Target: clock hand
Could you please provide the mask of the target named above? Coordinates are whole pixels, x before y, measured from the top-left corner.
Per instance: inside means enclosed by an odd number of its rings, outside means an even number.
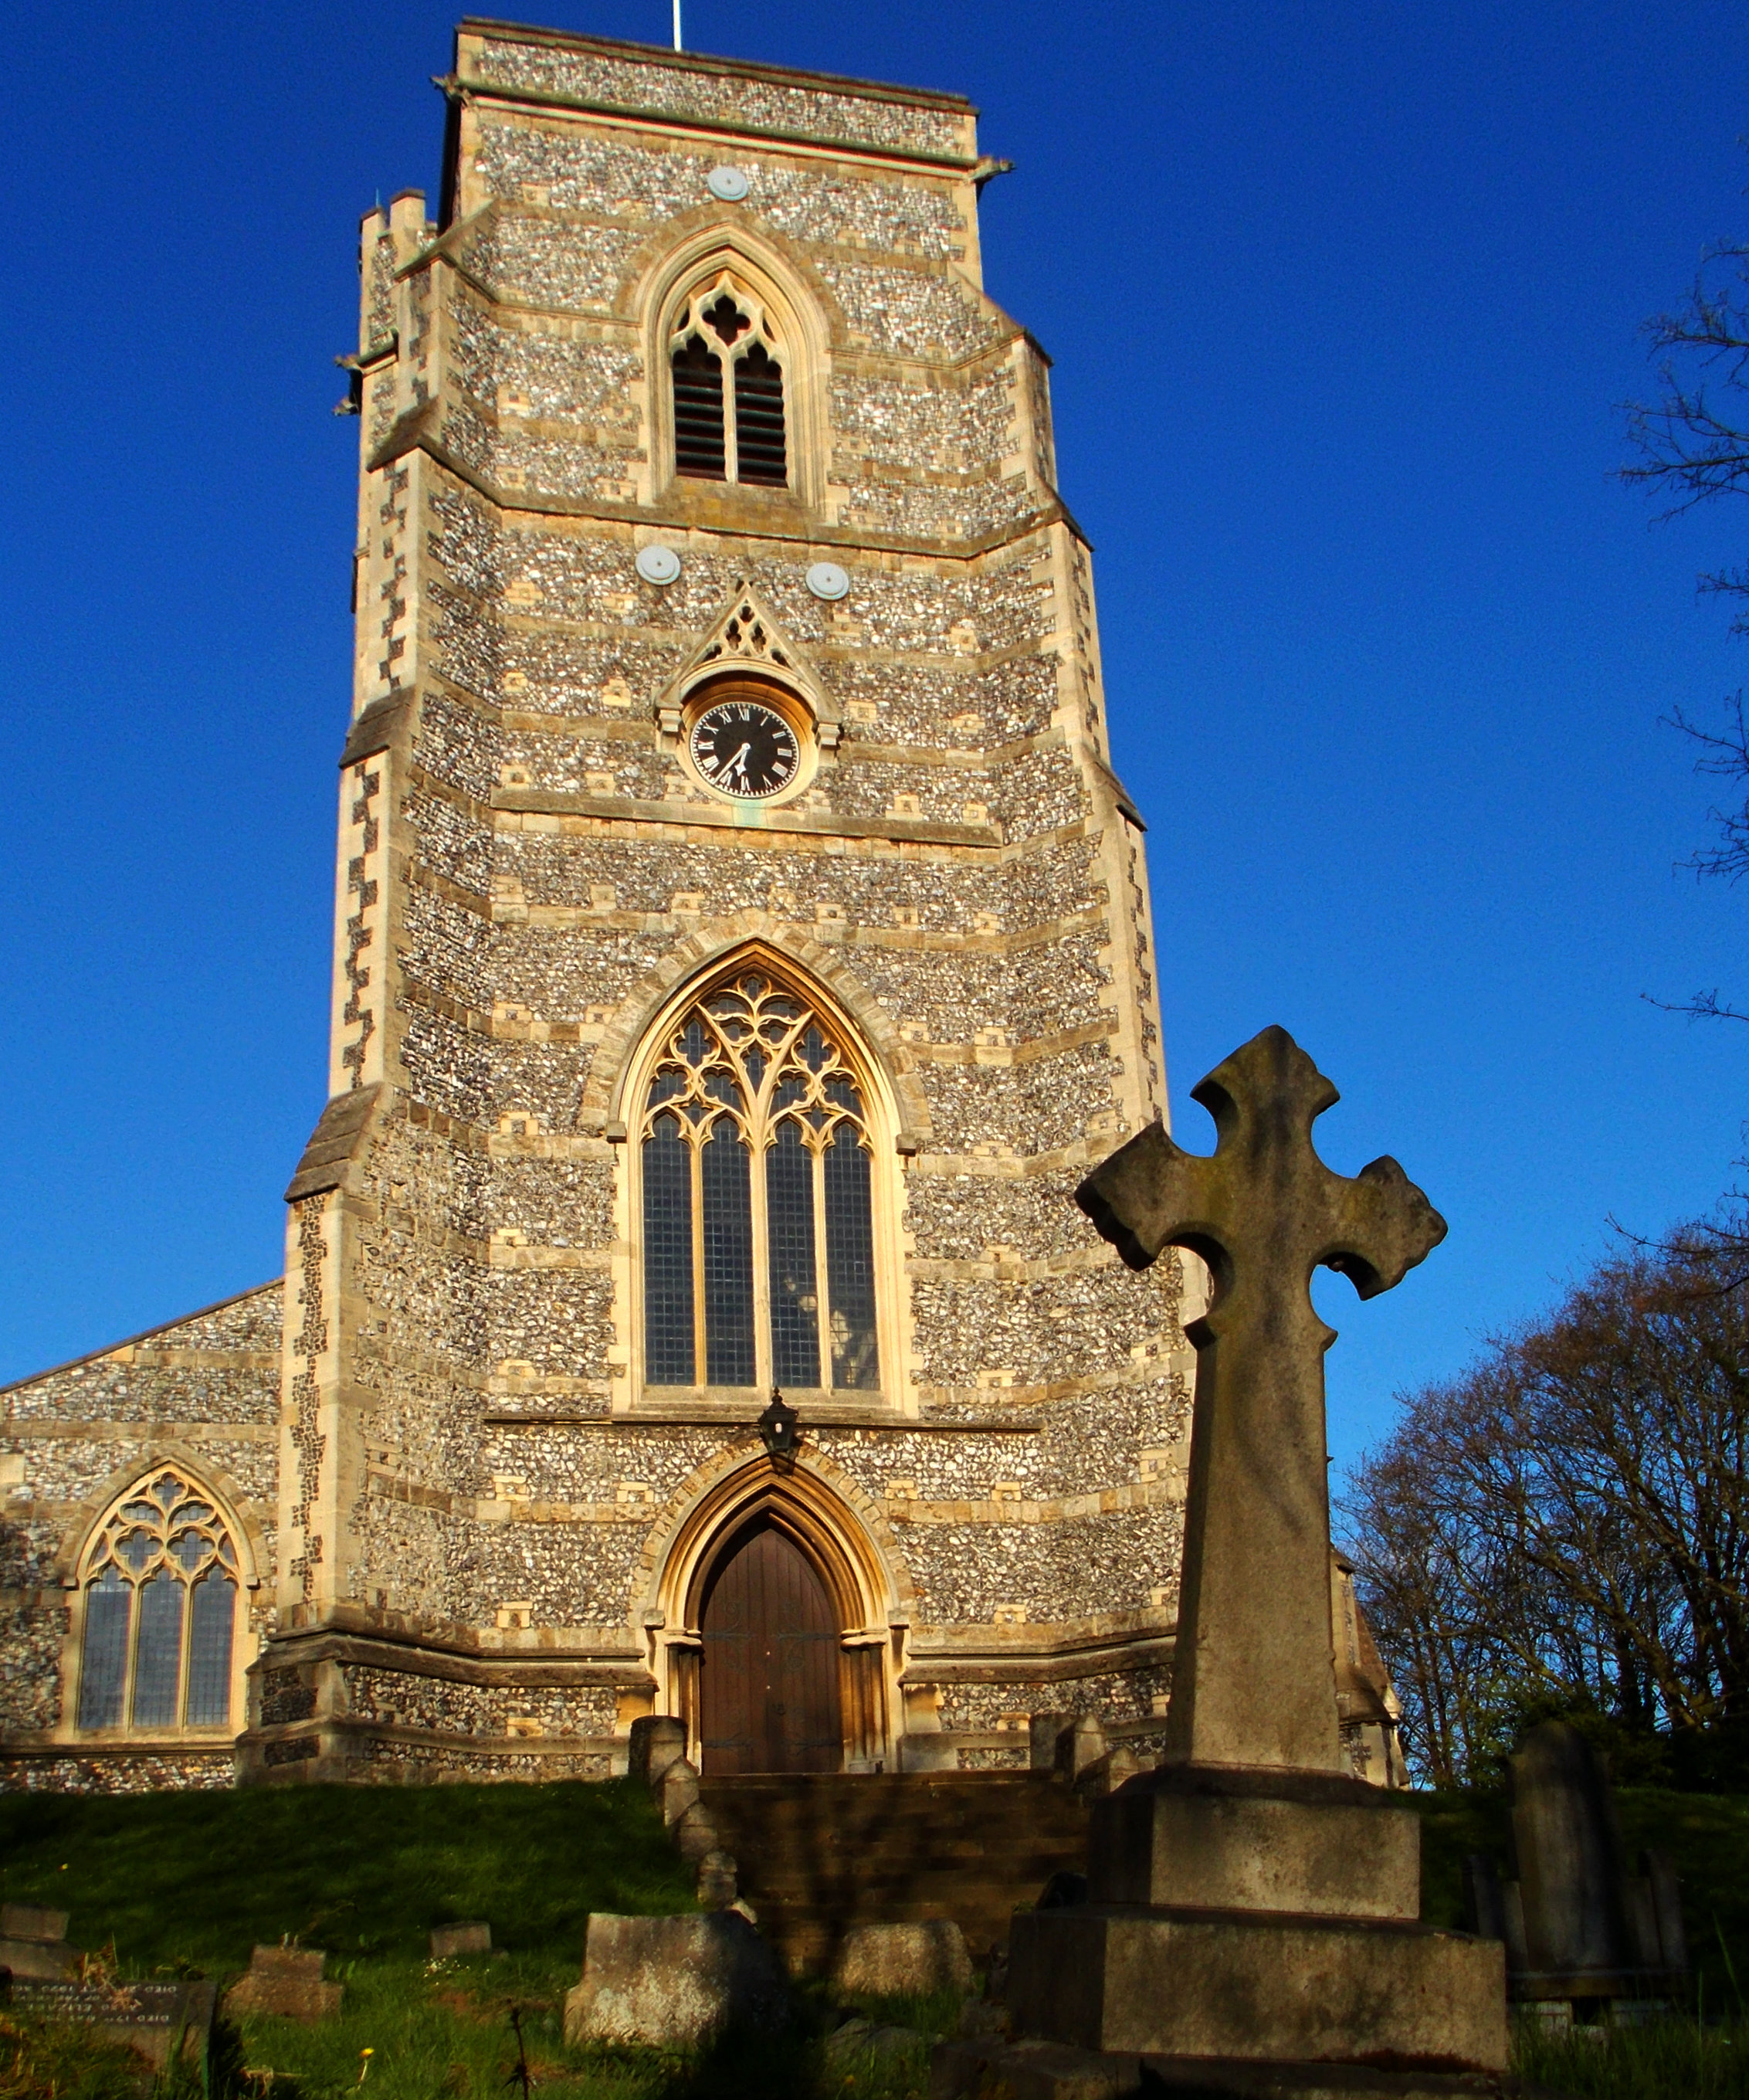
[[[729,774],[738,769],[744,778],[746,771],[745,761],[751,747],[749,743],[744,743],[734,756],[722,770],[724,774]]]

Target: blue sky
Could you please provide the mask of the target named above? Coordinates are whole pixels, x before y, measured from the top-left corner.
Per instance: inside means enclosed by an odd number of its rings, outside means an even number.
[[[1648,1233],[1712,1203],[1742,1150],[1749,1029],[1690,1027],[1643,1002],[1715,985],[1749,997],[1742,897],[1674,871],[1705,835],[1708,792],[1663,713],[1715,713],[1749,660],[1694,580],[1749,544],[1749,504],[1662,527],[1610,475],[1623,452],[1616,404],[1647,382],[1637,324],[1681,293],[1707,239],[1749,230],[1749,13],[1722,0],[1628,5],[1179,4],[1170,9],[918,0],[687,0],[691,46],[963,90],[982,105],[984,147],[1020,164],[985,195],[988,286],[1051,351],[1064,490],[1094,542],[1117,763],[1147,815],[1178,1134],[1202,1149],[1209,1130],[1189,1086],[1266,1022],[1291,1028],[1344,1090],[1321,1135],[1337,1167],[1393,1150],[1450,1219],[1451,1238],[1396,1294],[1362,1308],[1334,1277],[1317,1295],[1343,1339],[1330,1359],[1333,1449],[1345,1456],[1388,1422],[1393,1390],[1458,1368],[1483,1333],[1535,1312],[1623,1225]],[[0,1164],[0,1378],[19,1375],[270,1277],[280,1264],[282,1187],[324,1095],[334,773],[348,686],[347,574],[356,426],[330,417],[355,312],[355,226],[377,195],[435,183],[452,16],[414,0],[258,11],[169,2],[11,11],[7,563],[0,567],[1,1065],[11,1116]],[[555,26],[665,41],[667,0],[553,0]]]

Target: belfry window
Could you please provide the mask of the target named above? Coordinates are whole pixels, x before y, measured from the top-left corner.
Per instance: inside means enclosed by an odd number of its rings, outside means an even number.
[[[82,1583],[84,1606],[77,1714],[81,1730],[223,1730],[231,1726],[234,1645],[240,1581],[236,1544],[212,1500],[174,1470],[165,1470],[145,1480],[112,1511],[86,1551]]]
[[[740,296],[722,280],[682,307],[672,331],[669,351],[672,388],[676,473],[682,477],[778,488],[788,486],[788,466],[783,369],[774,334],[754,302]]]
[[[870,1135],[864,1095],[829,1022],[790,991],[751,973],[712,992],[685,1012],[664,1044],[647,1088],[641,1130],[645,1384],[656,1386],[879,1390]]]

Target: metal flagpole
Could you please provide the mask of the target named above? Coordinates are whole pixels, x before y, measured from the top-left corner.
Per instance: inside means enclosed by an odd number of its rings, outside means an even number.
[[[682,50],[681,0],[672,0],[673,36],[673,47],[677,51]]]

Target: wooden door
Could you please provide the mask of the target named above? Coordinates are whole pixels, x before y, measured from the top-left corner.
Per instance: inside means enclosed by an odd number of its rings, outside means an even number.
[[[807,1558],[781,1530],[765,1524],[742,1536],[716,1571],[703,1609],[700,1689],[703,1771],[706,1776],[838,1771],[842,1762],[838,1626],[825,1587]]]

